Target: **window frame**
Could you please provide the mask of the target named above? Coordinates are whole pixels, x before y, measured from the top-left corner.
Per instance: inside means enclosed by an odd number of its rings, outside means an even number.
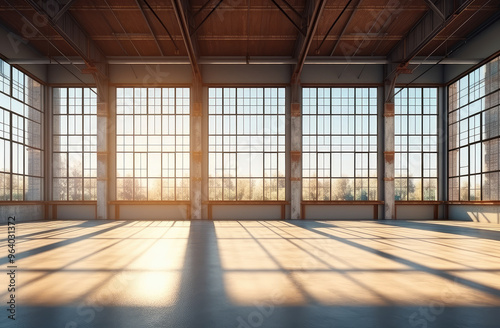
[[[206,125],[208,138],[207,143],[207,189],[209,202],[276,202],[285,201],[287,197],[287,152],[288,142],[286,132],[287,108],[288,92],[286,86],[277,84],[269,85],[236,85],[210,85],[207,89],[208,108]],[[238,154],[262,154],[262,174],[258,176],[239,176],[238,159]],[[252,180],[262,183],[262,197],[254,198],[243,198],[239,196],[238,180],[248,180],[251,185]],[[244,116],[253,117],[262,117],[261,133],[239,133],[239,118]],[[262,137],[262,142],[253,145],[249,144],[249,151],[238,151],[239,145],[238,139]],[[266,133],[266,117],[272,118],[276,115],[276,133]],[[225,133],[224,118],[224,117],[234,117],[235,128],[233,133]],[[216,121],[219,115],[221,119],[222,129],[220,133],[211,133],[211,116]],[[225,169],[224,158],[226,154],[234,154],[235,164],[229,169]],[[258,93],[257,89],[262,91],[262,104],[255,100],[256,104],[245,104],[245,99],[259,99],[260,97],[252,97],[252,92]],[[212,162],[216,161],[217,153],[221,156],[220,162],[221,168],[214,167],[213,172],[221,171],[220,175],[216,173],[212,176],[211,172]],[[229,100],[234,99],[234,105],[225,104],[225,91],[234,90],[233,95]],[[266,155],[276,154],[276,159],[271,162],[276,164],[266,168]],[[229,180],[235,180],[230,196],[226,196],[225,189],[229,188],[224,184]],[[261,112],[253,113],[248,111],[245,106],[259,108]],[[220,89],[221,96],[212,98],[211,89],[216,93]],[[266,138],[276,138],[276,143],[266,144]],[[220,187],[212,187],[212,181],[221,180]],[[219,137],[222,142],[221,146],[216,142],[212,145],[211,140]],[[274,108],[275,112],[266,112],[266,106]],[[229,147],[224,140],[234,138],[234,143],[229,142]],[[262,147],[261,150],[251,151],[252,146]],[[226,176],[228,170],[234,171],[233,175]],[[266,99],[266,92],[271,92],[270,96]],[[239,99],[239,92],[243,92],[243,96]],[[224,109],[233,105],[234,109]],[[250,96],[245,96],[245,92],[249,92]],[[220,99],[221,103],[217,105],[217,99]],[[214,108],[221,106],[218,112]],[[226,114],[226,110],[235,112]],[[226,151],[226,147],[235,149]],[[274,89],[275,96],[271,95]],[[275,176],[270,172],[275,171]],[[214,154],[214,160],[212,160],[212,154]],[[275,104],[271,103],[276,100]]]
[[[1,99],[6,101],[7,105],[1,107],[2,121],[2,128],[0,139],[4,153],[2,176],[1,201],[23,202],[28,201],[43,201],[45,196],[44,189],[45,146],[44,141],[45,116],[43,102],[45,89],[45,85],[16,67],[0,59],[1,71],[1,86],[0,95]],[[33,160],[29,161],[30,154],[37,152],[38,164],[31,154]],[[35,102],[33,93],[38,93],[40,101]],[[14,188],[14,180],[19,182],[18,188]],[[8,150],[8,159],[4,156]],[[14,89],[18,91],[14,96]]]
[[[302,130],[301,136],[302,144],[302,154],[301,158],[302,164],[301,179],[302,183],[301,200],[306,202],[310,201],[321,202],[350,202],[379,201],[378,146],[379,117],[378,112],[378,86],[373,85],[361,86],[342,85],[322,86],[302,86],[302,106],[301,110]],[[323,134],[318,133],[318,120],[316,120],[315,133],[306,133],[305,125],[305,118],[309,116],[317,119],[318,115],[329,117],[330,121],[337,116],[341,119],[345,117],[352,118],[352,131],[345,132],[341,131],[334,131],[333,122],[329,126],[329,133]],[[329,150],[318,152],[318,143],[311,143],[312,150],[306,150],[308,144],[303,140],[307,137],[317,137],[324,136],[331,138],[352,138],[352,150],[342,149],[345,145],[341,142],[338,150],[334,150],[335,145],[334,141],[329,141]],[[344,163],[344,155],[352,155],[353,167],[351,176],[347,177],[333,175],[334,164],[332,158],[335,153],[340,157],[340,162]],[[351,187],[352,191],[347,198],[334,197],[334,182],[352,180]],[[325,177],[319,177],[318,154],[329,154],[329,174]],[[311,106],[305,102],[305,89],[315,90],[315,114],[306,114],[305,106]],[[307,155],[315,155],[315,167],[316,177],[307,175],[305,162]],[[328,195],[327,199],[319,199],[319,179],[328,180]],[[314,187],[315,193],[313,198],[304,198],[304,194],[312,188],[306,188],[306,180],[316,181]],[[319,90],[328,91],[330,102],[319,104]],[[365,115],[367,120],[367,131],[358,132],[357,121],[362,121]],[[367,156],[367,164],[360,167],[356,166],[360,154]],[[320,106],[327,106],[327,113],[319,113]],[[358,186],[358,181],[366,180],[367,184],[362,183]],[[340,99],[340,104],[333,102],[336,98]],[[341,97],[333,97],[336,91]],[[339,108],[338,113],[333,112],[335,107]],[[367,142],[357,142],[366,138]],[[361,97],[357,96],[358,91],[362,93]],[[362,96],[365,90],[368,97]],[[363,190],[366,194],[366,198],[363,197]],[[363,104],[357,103],[359,98]],[[366,104],[362,101],[367,98]],[[348,96],[343,96],[346,91]],[[366,176],[361,172],[366,171]],[[347,104],[343,104],[346,98]],[[352,96],[348,93],[352,91]],[[352,110],[348,109],[352,105]],[[343,175],[342,171],[339,175]]]
[[[52,187],[51,194],[53,200],[62,202],[81,201],[97,201],[97,100],[96,89],[82,86],[80,87],[55,87],[52,89],[53,109],[51,118],[53,123],[51,138],[52,142]],[[78,175],[73,176],[74,173],[70,173],[70,158],[76,154],[80,155],[81,161],[79,166],[80,170]],[[56,112],[56,92],[59,90],[65,90],[62,98],[60,93],[58,99],[65,99],[65,104],[58,104],[66,107],[66,113],[62,114]],[[56,159],[57,154],[64,154],[66,159],[65,166],[65,174],[55,174],[58,167]],[[73,182],[80,184],[81,188],[79,192],[81,196],[77,199],[70,197],[70,189]],[[57,180],[66,181],[65,192],[64,200],[57,196]],[[56,118],[62,119],[66,119],[66,133],[56,133]],[[70,122],[79,122],[81,130],[79,133],[70,131]],[[66,140],[66,143],[60,145],[66,150],[56,150],[55,143],[56,138],[60,138],[60,140]],[[71,140],[75,140],[80,138],[81,142],[77,146],[73,145]],[[76,93],[78,89],[81,95],[71,97],[70,92]],[[86,155],[89,155],[91,163],[86,163]],[[86,133],[86,129],[95,130],[95,133]],[[80,147],[80,150],[71,150],[72,147]],[[89,143],[85,141],[94,139],[95,143]],[[86,197],[88,188],[90,197]],[[90,183],[89,187],[86,187],[86,183]],[[90,171],[89,176],[85,175]],[[86,167],[90,164],[90,168]]]
[[[114,169],[116,174],[115,197],[116,201],[135,202],[143,202],[170,201],[174,202],[191,201],[191,140],[190,136],[191,128],[191,100],[192,91],[190,87],[184,86],[124,86],[116,88],[116,109],[115,122],[116,126],[115,137],[115,147],[116,159]],[[148,163],[150,154],[160,155],[159,175],[151,177]],[[120,135],[119,118],[123,117],[125,125],[126,116],[131,116],[133,128],[128,134],[125,130]],[[131,99],[131,104],[123,104],[124,108],[129,105],[132,109],[132,113],[119,113],[119,90],[123,90],[123,101]],[[132,182],[132,193],[131,197],[120,196],[120,179],[124,184]],[[160,120],[160,133],[149,133],[149,124],[156,123],[149,118],[159,116]],[[159,197],[153,197],[149,187],[150,180],[159,180]],[[132,155],[132,168],[120,167],[119,158],[121,153],[124,160],[127,155]],[[145,100],[145,104],[141,104],[143,112],[136,112],[136,91],[146,93],[138,99]],[[177,118],[187,120],[187,132],[178,133]],[[140,122],[146,116],[146,133],[136,131],[137,116]],[[146,157],[146,168],[136,168],[136,159],[142,155]],[[145,197],[141,197],[137,192],[136,185],[146,181]],[[175,129],[174,134],[165,132],[165,118],[169,125],[173,117]],[[141,147],[136,141],[140,136],[147,139],[144,151],[136,150],[136,147]],[[155,146],[160,150],[151,151],[149,140],[155,138],[159,138],[161,142]],[[174,157],[173,167],[164,165],[165,155]],[[168,150],[168,145],[163,141],[169,138],[174,138],[173,150]],[[132,172],[132,177],[120,176],[119,170]],[[125,141],[127,137],[132,137],[131,150],[126,149],[127,145]],[[145,176],[137,176],[137,170],[145,170]],[[131,90],[132,98],[127,98],[125,94],[126,90]],[[183,186],[183,194],[179,194],[179,181]],[[165,112],[164,107],[171,108],[174,113]],[[184,138],[180,146],[176,143],[178,138]],[[159,97],[154,94],[150,96],[150,92],[159,92]],[[178,159],[182,158],[182,165],[178,166]],[[173,175],[163,175],[169,171],[173,171]],[[173,180],[173,188],[167,182]],[[125,143],[118,141],[122,137]],[[165,190],[173,189],[172,193]],[[173,97],[168,93],[173,91]],[[173,104],[167,102],[173,99]],[[150,106],[151,100],[155,103]],[[187,98],[187,104],[183,103]],[[159,99],[160,103],[155,102]],[[180,171],[184,172],[183,176]]]
[[[439,169],[440,165],[439,152],[439,119],[440,115],[439,110],[439,103],[440,99],[438,86],[423,86],[401,87],[396,86],[395,91],[396,95],[395,100],[395,198],[397,196],[398,188],[396,184],[398,180],[406,180],[406,199],[396,199],[396,201],[409,202],[415,202],[438,201],[439,197]],[[410,154],[420,154],[420,170],[418,177],[409,177]],[[407,168],[402,170],[406,170],[406,175],[401,177],[396,176],[398,171],[396,158],[398,154],[407,154]],[[410,180],[419,180],[420,184],[420,192],[419,199],[410,199],[408,190]],[[433,199],[425,199],[425,184],[426,180],[434,180],[435,188]],[[410,133],[410,116],[420,117],[420,133]],[[425,133],[425,117],[435,117],[435,133]],[[406,116],[406,133],[397,133],[397,123],[398,116]],[[397,106],[397,101],[402,97],[401,93],[406,94],[405,103],[401,105],[407,108],[407,114],[398,113]],[[429,167],[426,168],[425,157],[426,153],[428,155],[434,154],[435,158],[435,168]],[[420,150],[411,150],[412,144],[410,141],[410,136],[416,136],[420,138],[421,143],[419,144]],[[397,137],[406,137],[405,150],[398,150]],[[425,137],[430,138],[434,137],[436,142],[434,146],[431,142],[427,146],[424,142]],[[420,109],[420,113],[410,113],[410,106]],[[426,105],[429,109],[434,106],[434,113],[429,112],[425,113]],[[430,94],[433,91],[435,95],[435,105],[433,106],[431,100],[433,99]],[[435,170],[435,176],[430,175],[426,175],[426,171]],[[414,90],[414,97],[410,98],[410,90]],[[425,97],[425,90],[428,90],[429,97]],[[420,90],[420,96],[416,96],[416,90]],[[416,100],[414,104],[411,103],[410,99]],[[429,103],[424,103],[427,98]],[[432,128],[429,124],[427,127]],[[435,147],[433,151],[431,147]],[[426,146],[429,149],[425,150]]]
[[[500,94],[500,71],[500,56],[496,55],[450,82],[447,86],[447,107],[446,113],[448,121],[447,126],[448,135],[446,156],[448,156],[447,176],[448,190],[448,200],[452,202],[469,202],[500,201],[500,191],[497,185],[496,197],[491,197],[492,188],[485,190],[485,182],[486,176],[492,174],[497,176],[497,181],[500,181],[500,156],[497,160],[498,169],[494,170],[485,170],[486,163],[484,151],[488,144],[496,141],[499,145],[496,150],[500,153],[500,132],[495,136],[485,137],[485,117],[488,112],[495,111],[500,112],[500,102],[498,98]],[[470,153],[474,149],[479,149],[480,158],[473,158]],[[496,68],[496,75],[486,75],[488,67]],[[464,158],[465,166],[461,162],[462,151],[467,154]],[[497,80],[494,85],[488,84],[493,79]],[[475,188],[471,187],[473,179],[476,183]],[[480,77],[483,69],[485,77]],[[466,96],[461,94],[466,89]],[[474,123],[474,129],[469,125]],[[462,126],[467,128],[462,132]],[[496,99],[496,103],[490,103]],[[478,104],[480,109],[475,108]],[[467,110],[466,115],[462,114]],[[499,117],[496,122],[500,122]],[[475,130],[479,131],[471,134]]]

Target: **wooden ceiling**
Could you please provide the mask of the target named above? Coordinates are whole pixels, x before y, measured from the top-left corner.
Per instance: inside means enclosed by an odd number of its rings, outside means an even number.
[[[190,0],[185,11],[190,20],[191,37],[200,57],[223,56],[269,56],[296,57],[297,38],[307,32],[308,18],[303,16],[313,1],[300,0]],[[65,0],[49,0],[55,10],[61,10],[69,1],[68,10],[87,35],[102,51],[105,56],[136,57],[163,56],[188,56],[186,48],[171,1],[148,0]],[[308,57],[319,56],[387,56],[398,43],[430,9],[429,0],[328,0],[321,14],[308,51]],[[27,0],[0,0],[0,23],[21,36],[42,54],[48,56],[76,56],[77,54],[60,35],[41,18]],[[498,19],[500,0],[475,0],[460,13],[457,18],[436,36],[419,52],[418,56],[443,56],[486,22]]]

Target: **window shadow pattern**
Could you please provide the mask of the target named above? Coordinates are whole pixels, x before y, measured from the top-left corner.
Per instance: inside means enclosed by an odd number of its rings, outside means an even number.
[[[17,327],[319,327],[497,327],[500,316],[498,309],[500,305],[500,228],[471,223],[382,221],[51,221],[22,223],[17,226]],[[5,315],[0,318],[0,326],[8,326],[10,322]],[[1,291],[2,300],[7,298],[7,291]],[[0,246],[5,247],[7,241],[1,240]]]

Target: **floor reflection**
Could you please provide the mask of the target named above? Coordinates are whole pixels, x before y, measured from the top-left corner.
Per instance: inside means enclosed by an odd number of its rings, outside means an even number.
[[[262,327],[322,327],[331,322],[357,322],[363,327],[376,318],[387,327],[412,327],[409,321],[412,314],[420,308],[435,304],[450,310],[427,326],[445,327],[463,321],[466,327],[493,327],[500,315],[489,310],[500,307],[500,227],[469,222],[299,221],[46,221],[18,224],[17,229],[18,307],[31,314],[19,320],[26,328],[37,322],[47,322],[42,327],[56,327],[77,320],[77,326],[100,327],[131,327],[143,320],[148,326],[203,327],[245,327],[237,318],[245,318],[264,305],[275,314],[262,323]],[[78,314],[82,307],[93,307],[95,312],[91,321]],[[0,294],[5,299],[7,295],[5,288]],[[380,312],[389,317],[380,319]]]

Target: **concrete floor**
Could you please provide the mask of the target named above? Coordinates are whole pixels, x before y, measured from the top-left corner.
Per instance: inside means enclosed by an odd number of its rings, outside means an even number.
[[[216,328],[281,327],[368,327],[386,328],[423,327],[500,327],[500,226],[467,222],[432,221],[168,221],[39,221],[17,224],[16,323],[6,319],[7,278],[4,273],[0,279],[0,288],[3,307],[0,312],[0,327],[177,327]],[[6,255],[0,257],[1,266],[7,268],[6,239],[1,239],[0,247]],[[3,225],[4,237],[7,230]]]

